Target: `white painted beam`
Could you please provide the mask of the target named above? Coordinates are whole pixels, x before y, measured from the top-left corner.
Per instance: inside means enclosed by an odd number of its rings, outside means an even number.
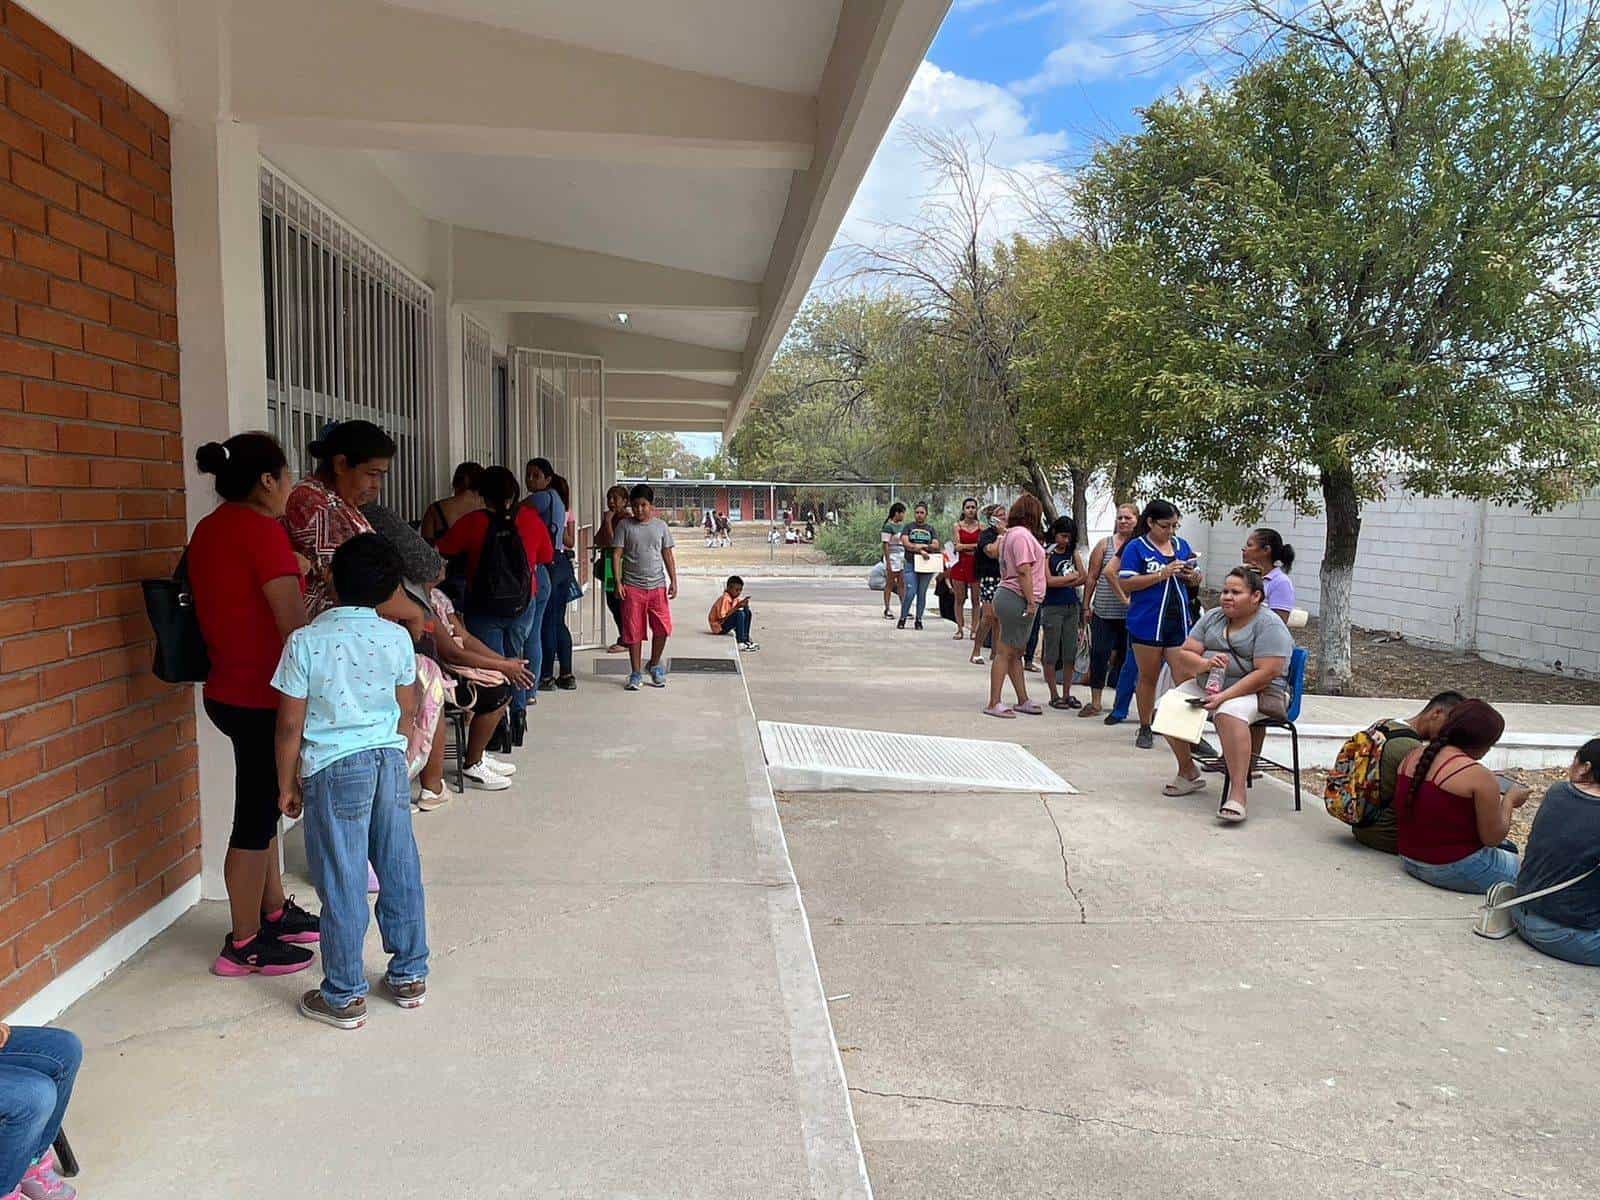
[[[647,418],[631,418],[610,422],[614,431],[638,431],[722,433],[725,423],[719,418],[710,420],[700,419],[696,420]]]
[[[515,329],[518,345],[526,348],[602,357],[608,377],[618,373],[735,372],[743,369],[742,353],[633,333],[540,314],[524,314],[519,317]]]
[[[684,402],[715,405],[726,408],[735,402],[738,393],[732,387],[708,383],[678,375],[639,373],[624,373],[607,382],[607,401]]]
[[[673,165],[805,170],[811,162],[816,136],[816,105],[813,97],[778,91],[369,0],[231,0],[231,105],[235,118],[261,127],[263,137],[331,146],[634,161]]]
[[[726,419],[726,408],[722,406],[685,403],[636,401],[617,401],[608,393],[606,400],[606,416],[620,422],[632,419],[671,421],[720,421]]]
[[[534,240],[457,227],[453,234],[455,294],[459,301],[483,307],[522,312],[591,312],[598,315],[633,310],[698,311],[753,315],[759,308],[761,285]]]

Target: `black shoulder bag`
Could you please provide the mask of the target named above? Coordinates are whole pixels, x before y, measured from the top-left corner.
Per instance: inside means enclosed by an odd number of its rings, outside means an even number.
[[[196,683],[205,681],[209,673],[210,663],[194,604],[193,590],[187,572],[187,549],[170,579],[143,580],[141,585],[148,617],[155,633],[156,641],[152,671],[159,679],[169,683]]]

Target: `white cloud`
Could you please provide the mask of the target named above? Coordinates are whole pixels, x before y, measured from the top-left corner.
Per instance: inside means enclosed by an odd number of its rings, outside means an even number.
[[[1004,172],[1039,176],[1052,169],[1069,147],[1070,139],[1064,131],[1037,130],[1022,100],[1002,86],[958,75],[926,60],[918,69],[894,123],[880,147],[841,227],[838,243],[871,243],[877,238],[880,225],[910,222],[936,182],[904,135],[909,128],[950,131],[987,146],[991,171],[988,185],[994,234],[1003,234],[1023,223],[1023,211],[1010,196]]]
[[[680,443],[688,450],[699,457],[704,458],[712,456],[720,449],[722,438],[721,434],[713,433],[680,433],[676,435]]]

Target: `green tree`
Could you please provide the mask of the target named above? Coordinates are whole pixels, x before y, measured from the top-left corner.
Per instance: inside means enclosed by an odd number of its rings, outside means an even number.
[[[701,469],[701,460],[684,446],[675,434],[656,431],[618,431],[617,467],[619,476],[660,479],[669,468],[686,477],[697,477]]]
[[[1082,178],[1079,204],[1088,224],[1112,232],[1114,261],[1127,286],[1114,323],[1139,371],[1152,477],[1210,514],[1226,506],[1252,516],[1275,491],[1306,512],[1325,510],[1328,534],[1322,569],[1322,684],[1338,692],[1350,680],[1350,592],[1363,508],[1394,480],[1415,491],[1546,507],[1571,498],[1600,477],[1600,420],[1595,323],[1600,307],[1600,29],[1593,12],[1515,13],[1508,31],[1476,41],[1433,33],[1401,6],[1372,3],[1354,10],[1328,6],[1287,22],[1265,6],[1251,8],[1278,38],[1226,87],[1153,104],[1139,133],[1103,148]]]

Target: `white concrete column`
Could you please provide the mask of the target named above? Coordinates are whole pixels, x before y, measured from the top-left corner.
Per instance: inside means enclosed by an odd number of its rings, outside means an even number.
[[[436,444],[439,448],[437,468],[440,475],[438,495],[448,494],[449,472],[464,459],[466,438],[461,316],[455,301],[455,273],[454,228],[446,222],[428,221],[428,279],[434,289],[435,316],[434,340],[436,393],[439,398]]]
[[[199,444],[267,426],[265,336],[260,229],[259,152],[255,130],[225,120],[178,118],[173,121],[172,152],[178,312],[181,335],[180,383],[188,525],[191,529],[217,503],[212,481],[194,468],[194,453]],[[202,896],[223,898],[222,867],[234,809],[234,770],[230,743],[212,726],[200,706],[200,688],[195,688],[202,832]]]

